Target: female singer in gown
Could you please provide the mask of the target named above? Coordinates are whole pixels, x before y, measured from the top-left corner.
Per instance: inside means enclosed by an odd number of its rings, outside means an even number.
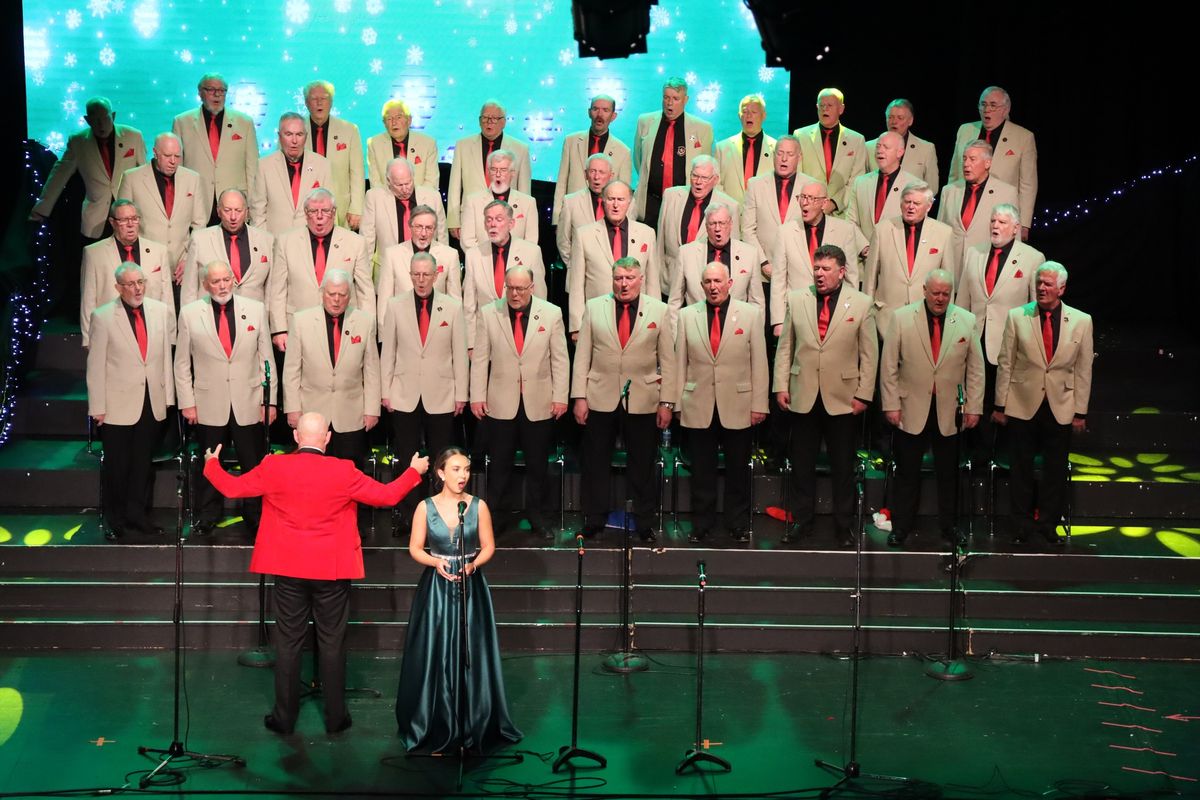
[[[398,690],[396,713],[403,744],[409,752],[439,752],[455,750],[460,742],[456,716],[460,669],[460,579],[465,574],[467,581],[467,639],[469,666],[466,672],[462,743],[469,752],[487,752],[499,746],[521,740],[522,734],[509,719],[493,610],[487,583],[480,569],[495,553],[491,516],[486,503],[464,492],[470,477],[470,458],[462,448],[451,447],[440,453],[433,466],[442,490],[418,505],[414,512],[409,550],[412,559],[425,566],[411,608]],[[464,520],[466,564],[460,567],[457,541],[460,503],[465,503]]]

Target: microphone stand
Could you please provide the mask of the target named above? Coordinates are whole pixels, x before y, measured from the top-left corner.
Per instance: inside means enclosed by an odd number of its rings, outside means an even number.
[[[255,647],[238,655],[237,663],[242,666],[258,668],[266,668],[275,666],[275,657],[269,647],[265,610],[267,595],[265,574],[260,574],[258,584],[258,641]],[[262,390],[262,408],[265,444],[265,454],[270,455],[270,419],[269,415],[270,405],[270,360],[264,360],[264,379],[261,384]]]
[[[595,752],[579,748],[577,739],[579,710],[581,632],[583,608],[583,566],[585,551],[583,534],[579,531],[576,535],[577,549],[577,577],[575,597],[576,604],[575,619],[573,687],[572,705],[571,744],[560,747],[558,757],[552,767],[552,772],[557,772],[565,766],[575,769],[571,761],[576,758],[584,758],[596,762],[595,770],[605,768],[607,764],[606,758]]]
[[[704,658],[705,591],[707,581],[705,561],[698,561],[698,629],[696,703],[695,745],[687,751],[683,759],[675,768],[676,774],[681,774],[690,768],[698,772],[724,773],[732,770],[731,764],[726,760],[707,751],[709,743],[702,733],[703,704]],[[713,768],[701,770],[700,764],[714,764]]]
[[[621,674],[645,671],[649,668],[648,660],[633,652],[633,634],[631,618],[632,544],[631,520],[633,513],[632,500],[629,496],[629,482],[627,478],[626,483],[626,497],[622,527],[623,538],[622,559],[621,610],[620,626],[621,632],[621,647],[604,661],[602,668],[606,671]],[[632,380],[627,380],[622,391],[621,402],[617,405],[627,413],[628,393]]]
[[[960,568],[969,556],[968,549],[957,528],[961,487],[961,480],[956,480],[956,489],[954,497],[954,524],[949,566],[950,580],[948,629],[948,646],[945,660],[932,663],[925,670],[926,676],[943,681],[960,681],[972,679],[974,675],[969,665],[957,655],[957,638],[956,633],[957,613],[960,590]],[[961,462],[965,401],[963,387],[960,383],[957,388],[957,405],[955,415],[956,441],[956,473]]]
[[[463,784],[463,776],[467,759],[508,761],[512,763],[520,763],[524,760],[522,754],[472,754],[466,750],[466,733],[463,726],[467,716],[466,708],[467,674],[471,668],[468,632],[468,620],[467,605],[469,597],[467,584],[469,577],[466,573],[465,516],[467,505],[466,501],[459,501],[458,506],[459,521],[457,527],[458,588],[459,622],[458,647],[459,654],[457,674],[455,680],[454,729],[457,733],[456,756],[458,760],[457,790],[461,791]],[[443,753],[408,753],[407,758],[442,758],[447,756]]]
[[[862,611],[862,558],[865,535],[865,496],[866,458],[860,458],[855,470],[857,532],[854,599],[854,620],[852,628],[850,739],[849,758],[843,767],[821,759],[814,760],[815,766],[841,776],[834,788],[860,777],[876,780],[908,783],[906,778],[863,773],[857,758],[857,748],[859,661],[861,657]]]
[[[161,756],[159,764],[139,780],[139,788],[144,789],[152,785],[166,786],[179,784],[187,779],[183,772],[167,769],[175,760],[186,758],[215,765],[231,763],[242,768],[246,765],[245,759],[237,755],[208,754],[187,750],[180,736],[181,655],[182,649],[183,577],[183,538],[185,495],[183,490],[185,478],[186,461],[183,457],[188,445],[188,435],[186,425],[181,446],[177,479],[177,516],[175,530],[175,563],[173,621],[174,640],[173,731],[172,740],[167,748],[153,748],[142,746],[137,747],[138,755]],[[160,774],[170,778],[155,785],[155,780]]]

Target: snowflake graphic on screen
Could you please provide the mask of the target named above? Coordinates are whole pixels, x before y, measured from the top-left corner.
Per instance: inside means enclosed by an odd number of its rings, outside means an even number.
[[[88,0],[87,6],[93,17],[95,17],[103,19],[106,15],[112,11],[112,4],[111,0]]]
[[[655,28],[663,28],[671,26],[671,16],[668,10],[656,5],[651,8],[650,13],[651,27],[652,32]]]
[[[111,7],[112,13],[116,14],[120,14],[124,12],[125,8],[125,4],[124,0],[112,0]]]
[[[105,66],[112,66],[116,59],[116,54],[110,46],[106,45],[99,53],[99,61]]]
[[[357,79],[354,85],[354,90],[357,95],[362,96],[366,94],[368,90],[367,82],[363,79]]]
[[[678,43],[682,44],[686,42],[687,36],[686,32],[681,30],[676,34],[675,38]]]
[[[311,9],[309,3],[305,0],[287,0],[285,4],[285,16],[288,21],[294,24],[298,25],[306,23],[310,17]]]
[[[384,11],[384,5],[383,0],[367,0],[365,8],[368,14],[373,15],[378,15]]]
[[[761,83],[771,83],[774,79],[776,72],[775,70],[764,65],[758,69],[758,77]]]
[[[75,67],[77,63],[77,57],[75,53],[67,53],[64,58],[64,65],[69,68]]]
[[[144,0],[133,9],[133,25],[144,38],[151,38],[158,30],[160,23],[160,15],[157,0]]]
[[[52,151],[61,156],[65,148],[65,142],[64,135],[60,132],[56,131],[52,131],[43,138],[45,146]]]
[[[696,98],[696,106],[699,111],[708,114],[714,112],[716,109],[721,90],[721,85],[717,82],[709,82],[698,94]]]
[[[383,68],[383,64],[382,59],[376,58],[371,60],[370,65],[369,64],[371,73],[376,75],[381,74]]]
[[[71,98],[68,98],[61,103],[61,107],[65,118],[72,119],[78,112],[78,102]]]
[[[563,49],[559,51],[558,59],[560,64],[565,67],[571,65],[575,59],[574,53],[569,49]]]
[[[514,17],[510,16],[505,22],[504,27],[505,32],[509,35],[516,35],[518,28],[518,24]]]
[[[179,57],[182,62],[189,64],[193,62],[193,53],[189,50],[185,49],[179,52]]]
[[[364,45],[371,46],[375,45],[378,39],[378,35],[375,29],[371,27],[367,27],[362,30],[361,39]]]
[[[406,65],[415,66],[423,64],[424,56],[424,51],[420,46],[414,45],[409,47],[406,54]]]
[[[689,71],[684,74],[684,79],[688,86],[695,86],[698,81],[698,75],[693,71]]]
[[[65,19],[65,23],[69,30],[76,30],[82,23],[82,14],[76,9],[71,9],[66,12]]]
[[[470,37],[467,41],[468,47],[473,48],[477,47],[478,42],[476,37]]]
[[[336,12],[344,14],[349,12],[351,9],[351,0],[334,0],[333,7]]]

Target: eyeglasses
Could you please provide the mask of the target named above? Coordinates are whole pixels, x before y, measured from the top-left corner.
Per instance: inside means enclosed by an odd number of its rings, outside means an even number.
[[[509,291],[518,294],[523,294],[532,291],[532,285],[520,286],[515,286],[507,284],[504,287]]]
[[[1005,104],[1001,102],[987,101],[979,102],[979,108],[986,110],[998,110],[1004,108]]]
[[[385,118],[385,122],[390,123],[394,123],[406,121],[411,119],[411,117],[407,115],[391,115]]]
[[[800,203],[802,204],[823,203],[828,199],[827,196],[822,196],[814,197],[805,195],[801,195],[799,198]]]
[[[434,275],[432,272],[420,272],[410,271],[410,277],[414,280],[426,280],[433,279]]]
[[[329,217],[334,215],[335,213],[334,209],[318,208],[305,208],[305,215],[312,217]]]
[[[480,115],[480,121],[494,124],[505,120],[507,118],[503,116],[489,115]]]
[[[119,282],[118,285],[123,288],[144,287],[147,282],[144,278],[133,281]]]
[[[216,87],[201,87],[200,91],[206,94],[213,95],[226,95],[228,91],[226,88]]]
[[[113,220],[116,224],[131,223],[136,223],[140,221],[140,216],[132,216],[128,217],[113,218]]]

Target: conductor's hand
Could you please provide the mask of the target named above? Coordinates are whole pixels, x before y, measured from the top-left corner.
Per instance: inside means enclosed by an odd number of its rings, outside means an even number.
[[[448,571],[448,563],[443,560],[438,560],[436,567],[438,574],[447,580],[453,582],[457,582],[460,577]]]
[[[410,467],[421,475],[424,475],[427,471],[429,467],[429,456],[420,456],[418,451],[414,453],[410,461]]]
[[[215,448],[211,449],[205,451],[204,456],[206,462],[215,458],[219,458],[223,445],[218,443]]]

